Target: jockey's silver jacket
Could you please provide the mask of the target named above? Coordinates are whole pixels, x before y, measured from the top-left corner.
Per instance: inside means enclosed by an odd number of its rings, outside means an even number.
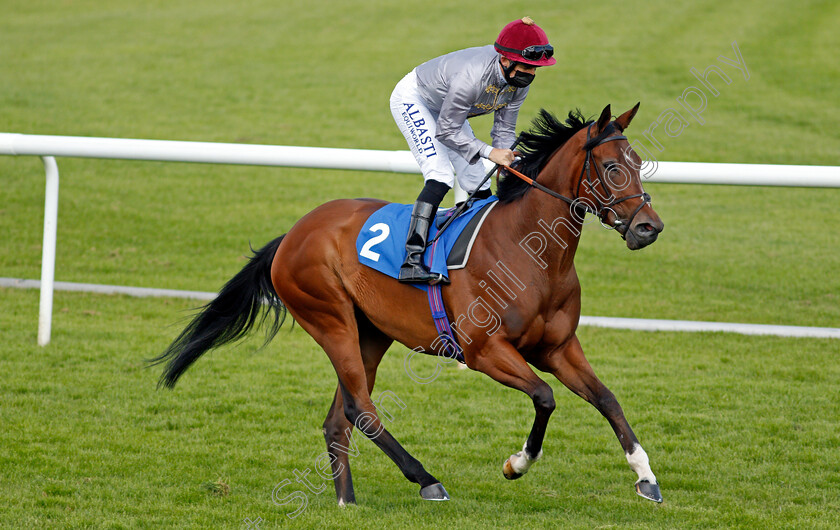
[[[509,149],[515,140],[515,128],[519,110],[528,92],[528,87],[516,88],[508,85],[504,79],[499,55],[491,45],[460,50],[435,58],[416,67],[417,84],[419,92],[431,111],[438,115],[436,139],[449,148],[459,153],[470,163],[475,163],[481,157],[488,158],[492,147],[461,130],[467,118],[495,112],[494,123],[491,132],[493,147]]]

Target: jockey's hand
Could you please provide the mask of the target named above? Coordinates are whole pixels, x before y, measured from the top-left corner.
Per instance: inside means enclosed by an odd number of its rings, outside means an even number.
[[[509,149],[493,148],[488,159],[492,162],[496,164],[508,166],[513,163],[515,159],[515,152]]]

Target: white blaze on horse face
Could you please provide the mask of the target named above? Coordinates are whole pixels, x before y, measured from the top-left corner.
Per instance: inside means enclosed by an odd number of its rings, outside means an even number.
[[[635,444],[631,453],[626,454],[627,460],[632,470],[636,472],[639,478],[639,481],[646,480],[653,484],[657,484],[655,476],[652,471],[649,464],[649,458],[639,443]]]

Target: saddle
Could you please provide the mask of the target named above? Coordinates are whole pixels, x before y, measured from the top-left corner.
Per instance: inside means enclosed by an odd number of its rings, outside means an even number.
[[[356,241],[357,254],[361,263],[394,278],[398,278],[400,267],[406,257],[405,240],[409,224],[412,205],[398,204],[388,204],[372,214],[362,227]],[[437,241],[425,251],[424,261],[431,271],[448,276],[448,270],[460,269],[466,266],[475,239],[485,219],[499,201],[496,197],[475,201],[449,224]],[[440,227],[449,220],[455,209],[449,209],[440,212],[430,230],[429,237],[430,242],[436,236]],[[411,284],[426,291],[427,286],[423,284]]]
[[[466,224],[456,238],[454,244],[448,254],[446,261],[448,270],[452,270],[464,268],[468,261],[473,244],[486,217],[489,213],[498,203],[498,201],[494,201],[480,207],[478,210]],[[457,208],[451,208],[438,213],[436,217],[436,225],[439,231],[448,219],[454,214]],[[474,205],[468,205],[464,212],[468,211]]]

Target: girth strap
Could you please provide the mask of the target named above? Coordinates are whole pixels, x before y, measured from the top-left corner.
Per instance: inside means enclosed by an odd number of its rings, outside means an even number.
[[[442,298],[441,287],[441,283],[428,286],[428,298],[432,316],[439,336],[443,344],[443,348],[442,355],[449,358],[454,359],[465,365],[465,359],[452,331]],[[430,250],[431,256],[433,258],[438,242],[436,241],[432,246]]]

